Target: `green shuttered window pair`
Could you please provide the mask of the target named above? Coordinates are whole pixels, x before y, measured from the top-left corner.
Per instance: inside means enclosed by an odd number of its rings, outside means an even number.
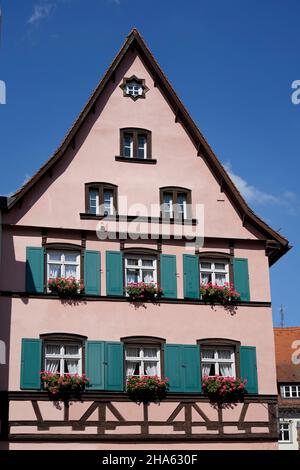
[[[46,270],[45,263],[45,247],[26,247],[26,292],[35,294],[36,293],[43,293],[45,289],[45,274]],[[84,256],[84,279],[85,293],[88,295],[100,295],[100,252],[97,251],[85,250],[83,254]]]
[[[114,296],[119,297],[124,295],[124,270],[123,253],[116,251],[106,251],[106,291],[108,296]],[[177,298],[177,286],[176,263],[176,256],[174,255],[160,254],[160,285],[163,290],[165,298]]]
[[[101,390],[122,391],[124,388],[123,363],[123,343],[117,342],[91,341],[87,341],[85,347],[85,356],[86,374],[90,379],[91,385],[89,388],[93,390]],[[22,338],[21,359],[21,389],[35,389],[39,390],[41,387],[40,373],[42,368],[42,340],[38,339],[32,339]]]
[[[183,267],[184,289],[184,298],[191,299],[200,299],[199,259],[197,255],[183,254]],[[249,279],[248,266],[248,260],[245,258],[233,258],[233,265],[234,287],[241,295],[241,301],[250,301]]]

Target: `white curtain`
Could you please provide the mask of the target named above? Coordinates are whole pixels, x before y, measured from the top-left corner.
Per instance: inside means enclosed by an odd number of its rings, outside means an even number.
[[[135,374],[136,372],[136,375],[139,375],[139,363],[137,362],[133,362],[129,361],[131,362],[126,362],[126,376],[131,376]]]
[[[206,284],[207,284],[211,282],[211,274],[209,273],[203,273],[202,271],[201,276],[201,283]]]
[[[225,359],[230,360],[231,358],[232,351],[230,350],[218,350],[218,358],[221,359]]]
[[[46,362],[46,371],[54,374],[54,373],[58,372],[60,363],[60,361],[56,359],[47,359]]]
[[[61,266],[58,264],[49,264],[49,278],[52,278],[61,277]]]
[[[143,282],[148,283],[153,283],[154,281],[153,271],[145,271],[144,269],[143,274]]]
[[[77,345],[66,345],[65,348],[65,355],[71,356],[78,355],[79,353],[79,346]]]
[[[215,283],[219,286],[224,286],[226,279],[226,275],[224,274],[219,274],[219,273],[217,274],[216,272],[215,277]]]
[[[67,359],[66,362],[66,369],[68,370],[64,371],[70,374],[74,374],[79,373],[78,360],[74,359]]]
[[[138,270],[132,270],[128,269],[127,272],[127,283],[133,283],[138,282]]]
[[[209,375],[211,366],[211,364],[204,364],[206,363],[202,364],[202,375],[204,376]]]
[[[145,375],[152,376],[158,375],[157,372],[157,363],[155,362],[145,362],[144,365],[144,369]]]
[[[144,357],[147,358],[157,358],[157,348],[144,348]]]
[[[202,358],[205,359],[214,359],[214,355],[215,351],[214,350],[206,349],[202,349]]]
[[[232,365],[230,364],[219,364],[220,375],[223,376],[232,376]]]
[[[66,278],[71,277],[72,277],[76,278],[77,276],[76,277],[77,272],[76,272],[77,270],[75,265],[65,265],[65,276]]]
[[[47,344],[46,347],[46,355],[60,355],[61,346],[60,345],[52,344]]]

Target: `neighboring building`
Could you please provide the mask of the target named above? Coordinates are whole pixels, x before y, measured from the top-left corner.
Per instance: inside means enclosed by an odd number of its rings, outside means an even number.
[[[7,439],[11,449],[73,448],[110,449],[120,448],[196,449],[274,449],[278,448],[276,370],[270,292],[269,269],[289,248],[288,241],[257,217],[247,205],[179,99],[138,32],[133,30],[58,150],[25,185],[10,198],[7,211],[3,215],[3,251],[0,282],[1,333],[7,344],[8,357],[7,366],[1,366],[2,416],[2,438]],[[55,407],[41,386],[40,369],[89,375],[92,387],[82,395],[82,401],[74,400],[71,406]],[[201,375],[216,374],[246,377],[248,394],[243,402],[226,408],[212,406],[202,392]],[[140,406],[129,400],[125,388],[125,377],[132,374],[157,375],[170,378],[170,394],[160,405]],[[236,308],[226,308],[220,304],[211,305],[200,299],[200,284],[211,281],[220,285],[232,281],[242,297]],[[148,302],[138,308],[125,295],[126,282],[141,280],[159,282],[165,295],[159,304]],[[84,279],[84,294],[79,301],[67,301],[48,293],[47,278],[64,275]],[[198,226],[205,242],[186,247]],[[131,222],[139,211],[142,217],[137,226],[124,227],[125,215]],[[155,205],[150,233],[149,219],[151,204]],[[204,205],[204,228],[202,217],[197,205]],[[129,232],[145,236],[135,241]],[[114,239],[104,239],[107,233],[117,233]],[[96,223],[102,226],[97,236]],[[165,236],[169,228],[172,237]]]
[[[278,396],[279,414],[279,428],[280,432],[279,441],[279,449],[290,450],[300,450],[300,357],[300,327],[286,327],[284,328],[274,328],[275,340],[276,363],[277,369]]]

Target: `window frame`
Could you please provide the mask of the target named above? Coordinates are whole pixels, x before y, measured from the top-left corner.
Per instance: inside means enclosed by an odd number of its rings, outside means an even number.
[[[85,213],[91,216],[105,216],[104,210],[100,212],[100,207],[104,207],[104,192],[107,190],[112,191],[112,199],[113,197],[112,206],[112,213],[106,216],[111,216],[118,214],[118,186],[111,183],[101,182],[90,182],[85,184]],[[96,214],[90,212],[90,190],[96,190],[98,193],[98,213],[96,209]]]
[[[281,398],[289,400],[296,400],[300,399],[300,384],[298,383],[290,383],[286,384],[281,384],[280,387],[280,392]],[[292,396],[292,387],[296,387],[296,392],[297,396]],[[286,396],[286,392],[284,389],[289,386],[289,390],[290,396]]]
[[[121,251],[123,255],[123,285],[125,290],[127,285],[126,282],[126,271],[125,273],[126,267],[125,259],[126,257],[135,256],[142,256],[155,258],[156,264],[156,282],[159,287],[160,283],[160,252],[157,250],[150,248],[143,247],[139,248],[130,247],[128,248],[123,247],[122,246]]]
[[[279,421],[279,437],[278,439],[279,443],[292,443],[292,428],[291,424],[293,424],[289,421]],[[284,432],[284,431],[281,430],[281,426],[285,426],[286,424],[288,427],[288,433],[289,437],[287,440],[283,439],[281,439],[281,437]]]
[[[226,262],[228,265],[228,281],[229,283],[234,285],[234,280],[233,261],[234,255],[231,253],[220,252],[208,251],[203,251],[198,254],[199,260],[199,267],[200,285],[201,283],[201,272],[200,263],[206,260],[210,262],[215,262],[219,260],[221,262]]]
[[[192,200],[192,191],[188,188],[173,186],[167,186],[165,187],[161,187],[159,191],[160,191],[160,217],[164,220],[186,220],[191,219],[192,215],[191,212],[192,212],[191,208]],[[172,218],[167,214],[164,209],[164,195],[171,192],[172,196],[172,209],[173,207]],[[177,208],[177,199],[179,194],[184,194],[186,198],[186,214],[179,215]],[[175,206],[175,211],[174,209]]]
[[[124,128],[120,129],[120,157],[126,160],[139,161],[144,161],[152,159],[152,133],[150,130],[141,128],[136,128],[130,127],[132,128]],[[129,157],[125,156],[124,147],[124,139],[126,134],[131,135],[132,137],[132,155]],[[140,135],[146,137],[146,150],[144,158],[138,158],[139,139]]]
[[[154,277],[153,283],[157,285],[158,285],[157,259],[158,258],[154,255],[142,253],[138,254],[129,252],[124,253],[124,266],[125,284],[125,288],[126,288],[128,284],[127,279],[127,270],[130,269],[134,269],[139,270],[139,278],[142,273],[143,270],[148,271],[153,271],[153,279]],[[142,261],[143,259],[148,260],[152,260],[154,261],[153,266],[152,268],[147,267],[147,266],[143,268]],[[129,266],[127,264],[127,260],[130,259],[137,259],[138,261],[138,265],[134,266],[135,265]],[[136,282],[144,282],[146,281],[139,280]]]
[[[207,258],[203,256],[199,261],[200,280],[200,284],[202,284],[201,275],[204,273],[209,274],[211,277],[211,281],[209,281],[213,284],[217,284],[216,281],[216,275],[219,274],[225,274],[225,284],[230,282],[230,275],[229,271],[230,261],[225,258],[211,258],[207,257]],[[216,270],[215,265],[215,264],[220,263],[225,264],[225,270]],[[201,269],[201,263],[206,263],[204,262],[212,264],[211,265],[211,269]]]
[[[43,243],[44,253],[44,293],[48,293],[48,251],[66,251],[79,252],[80,256],[79,260],[80,266],[79,273],[80,271],[80,279],[84,281],[84,253],[85,249],[82,245],[63,243],[53,243]]]
[[[164,348],[166,341],[166,339],[160,337],[148,336],[131,336],[127,337],[123,337],[119,339],[124,345],[124,354],[123,365],[125,385],[127,380],[126,371],[126,347],[142,347],[140,346],[149,347],[154,346],[159,348],[160,360],[160,378],[163,379],[165,378],[165,367]]]
[[[86,354],[85,352],[85,348],[87,337],[82,335],[69,333],[45,333],[40,335],[40,339],[42,340],[42,369],[40,370],[45,370],[46,362],[46,345],[49,344],[58,345],[56,344],[71,345],[78,345],[81,353],[79,374],[82,375],[85,373],[85,358]]]
[[[69,264],[69,265],[76,266],[76,280],[80,282],[81,276],[81,250],[73,250],[69,249],[65,250],[61,249],[50,249],[48,248],[46,252],[47,266],[47,280],[50,279],[50,275],[49,270],[51,264],[58,265],[60,265],[61,269],[61,275],[58,277],[66,277],[65,271],[64,273],[63,271],[65,270],[65,266]],[[65,256],[67,252],[74,254],[76,254],[77,258],[76,264],[75,262],[66,262],[65,260]],[[60,261],[52,261],[48,258],[50,258],[50,253],[56,253],[61,255]]]
[[[124,77],[123,80],[122,84],[120,86],[123,92],[123,96],[127,98],[131,98],[134,101],[138,100],[139,98],[144,99],[146,98],[146,94],[149,90],[145,83],[145,79],[141,79],[134,75],[130,76],[132,77]],[[135,82],[140,85],[142,89],[142,93],[137,95],[134,95],[127,93],[127,87],[129,82]]]
[[[232,348],[233,350],[234,357],[235,377],[240,377],[240,351],[241,343],[240,341],[224,338],[205,338],[203,339],[197,339],[197,343],[200,347],[200,372],[202,378],[202,360],[201,349],[204,348],[210,349],[211,348],[220,349],[224,348],[225,349]]]

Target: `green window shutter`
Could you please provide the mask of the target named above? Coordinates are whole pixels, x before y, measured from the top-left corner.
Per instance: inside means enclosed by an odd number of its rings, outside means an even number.
[[[117,342],[106,342],[105,347],[105,362],[106,366],[105,381],[105,390],[118,391],[124,391],[124,366],[123,347],[123,343]]]
[[[241,300],[246,301],[250,301],[249,279],[248,266],[248,259],[244,258],[234,258],[233,261],[234,283],[234,287],[240,294]]]
[[[258,385],[257,368],[256,351],[256,347],[250,346],[241,346],[240,351],[240,366],[241,378],[247,380],[246,389],[249,394],[258,394]]]
[[[199,263],[199,259],[197,255],[183,254],[183,262],[184,284],[184,298],[199,299],[200,295],[200,284]]]
[[[105,347],[105,343],[102,341],[86,341],[86,348],[85,352],[86,356],[86,374],[90,381],[90,389],[95,390],[102,390],[106,387],[104,385]]]
[[[22,339],[21,354],[21,389],[41,389],[41,383],[40,374],[42,365],[41,362],[42,340],[38,339],[29,339],[26,338]]]
[[[124,295],[124,289],[123,260],[123,256],[122,252],[112,251],[106,251],[106,291],[108,296],[118,296],[120,297]]]
[[[177,287],[176,264],[176,255],[160,254],[160,286],[163,290],[163,294],[165,298],[177,298]]]
[[[100,252],[94,251],[86,250],[84,254],[84,281],[85,293],[88,295],[100,295]]]
[[[165,375],[169,380],[169,392],[184,392],[184,376],[182,364],[182,346],[175,344],[165,344],[165,358],[164,356],[165,364]]]
[[[31,293],[44,293],[44,247],[27,247],[26,250],[26,292]]]
[[[185,387],[184,391],[189,393],[196,392],[200,393],[201,391],[200,361],[200,347],[197,345],[182,345],[183,357],[183,361],[184,379]]]

